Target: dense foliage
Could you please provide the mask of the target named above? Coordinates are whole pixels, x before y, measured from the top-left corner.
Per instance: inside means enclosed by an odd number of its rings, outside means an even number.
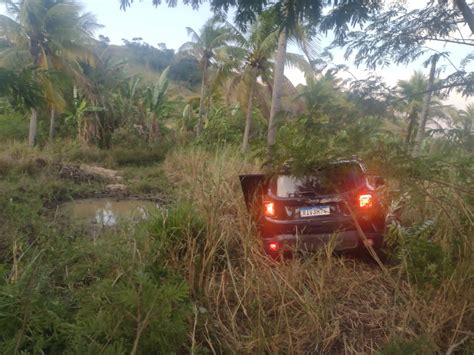
[[[455,34],[468,31],[464,2],[431,1],[424,7],[410,12],[397,2],[382,8],[379,1],[209,1],[216,14],[199,29],[187,28],[191,40],[176,51],[160,43],[157,48],[136,38],[116,46],[103,36],[93,39],[94,16],[84,13],[77,2],[58,0],[5,0],[11,17],[0,15],[0,353],[330,353],[474,353],[474,277],[474,104],[460,109],[444,103],[453,89],[472,96],[472,53],[466,53],[457,66],[451,54],[427,48],[430,40],[470,48],[473,37]],[[265,257],[243,203],[238,176],[282,168],[301,175],[335,159],[362,158],[371,176],[383,176],[387,182],[377,190],[394,218],[385,235],[387,263],[378,263],[351,255],[333,255],[331,244],[314,254],[277,264]],[[161,207],[145,213],[146,221],[123,221],[112,228],[85,225],[63,207],[66,201],[103,198],[156,201]],[[423,60],[429,69],[413,65],[414,73],[391,86],[375,75],[363,80],[341,78],[347,66],[333,66],[331,50],[344,46],[348,57],[370,68]],[[279,112],[274,111],[275,144],[268,150],[267,137],[275,93],[276,64],[282,33],[304,54],[284,53],[285,64],[303,69],[307,83],[296,87],[282,74]],[[332,48],[318,54],[315,34],[333,34]],[[223,17],[222,11],[238,8],[236,26]],[[86,173],[91,169],[112,169],[113,177]],[[198,6],[203,2],[190,0],[183,3]],[[134,1],[120,1],[125,8]]]

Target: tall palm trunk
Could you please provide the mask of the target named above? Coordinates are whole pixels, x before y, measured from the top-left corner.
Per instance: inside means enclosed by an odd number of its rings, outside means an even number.
[[[268,131],[267,140],[268,147],[271,148],[276,142],[277,128],[277,124],[276,119],[281,110],[281,99],[283,87],[284,77],[284,71],[286,58],[287,42],[287,30],[286,28],[281,31],[279,38],[277,56],[275,65],[274,82],[272,96],[272,101],[270,114]]]
[[[55,119],[56,113],[54,108],[51,108],[50,122],[49,133],[49,138],[51,142],[54,140],[55,134]]]
[[[436,71],[436,67],[439,56],[434,56],[431,61],[431,65],[429,77],[426,90],[427,91],[424,97],[422,110],[420,118],[420,122],[415,140],[414,153],[415,156],[419,155],[421,150],[421,146],[425,136],[425,131],[426,123],[428,118],[431,101],[432,97],[432,93],[435,76]]]
[[[35,108],[31,108],[31,114],[29,130],[29,146],[32,147],[35,145],[37,129],[37,123],[38,113],[36,109]]]
[[[415,128],[416,120],[417,117],[416,110],[412,108],[408,117],[409,125],[408,124],[407,134],[405,142],[408,144],[411,142],[413,137]]]
[[[39,43],[32,38],[30,38],[29,51],[33,59],[34,71],[32,76],[33,80],[36,80],[36,71],[39,67],[40,61],[41,60],[40,53],[40,48]],[[29,146],[32,147],[34,146],[36,142],[37,130],[37,126],[38,112],[36,107],[31,107],[31,114],[29,130]]]
[[[201,92],[199,110],[199,114],[196,133],[198,137],[201,133],[203,122],[204,106],[207,89],[207,85],[208,65],[208,60],[206,59],[203,66],[203,72],[202,81]]]
[[[246,118],[246,122],[243,140],[242,147],[242,153],[244,153],[248,150],[250,132],[252,124],[253,118],[253,100],[255,89],[257,82],[257,69],[253,68],[251,72],[251,79],[250,90],[248,100],[248,104]]]

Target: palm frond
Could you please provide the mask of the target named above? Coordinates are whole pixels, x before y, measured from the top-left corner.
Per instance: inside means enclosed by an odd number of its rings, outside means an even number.
[[[31,64],[31,57],[29,51],[25,49],[21,49],[17,47],[8,47],[0,50],[0,67],[11,68],[9,69],[22,68],[28,68]]]
[[[189,37],[191,37],[191,41],[195,43],[200,43],[201,45],[202,41],[201,37],[193,28],[189,27],[186,27],[186,30]]]
[[[79,64],[78,62],[86,63],[92,66],[95,66],[97,61],[96,55],[94,53],[90,48],[79,45],[73,42],[68,42],[61,47],[60,51],[56,55],[63,58],[60,58],[67,63],[69,63],[72,65],[78,66]]]
[[[19,46],[23,47],[27,46],[28,42],[27,36],[24,32],[23,28],[20,24],[9,17],[4,15],[0,15],[0,37],[4,38],[9,42]]]
[[[260,56],[272,57],[274,52],[275,53],[278,46],[278,39],[279,35],[278,31],[274,31],[269,33],[260,40],[258,47],[258,51]]]
[[[220,47],[226,45],[228,41],[229,42],[234,39],[232,31],[228,28],[224,27],[220,27],[209,40],[208,43],[207,48],[211,49]]]
[[[294,27],[290,37],[289,38],[289,43],[293,43],[297,45],[303,52],[309,61],[314,60],[317,56],[317,55],[321,50],[319,46],[319,38],[314,36],[315,37],[309,37],[306,29],[302,25],[298,25]]]
[[[308,61],[306,60],[304,56],[299,54],[293,53],[287,53],[286,58],[286,64],[287,66],[296,68],[300,70],[308,77],[312,76],[313,71],[312,67]]]
[[[41,72],[37,72],[37,77],[44,91],[46,100],[49,106],[53,107],[59,113],[63,112],[66,106],[66,102],[64,98],[61,90],[57,82],[52,79],[55,77],[49,74],[51,73],[39,71]]]
[[[228,30],[230,33],[232,38],[232,42],[234,42],[240,46],[242,48],[248,48],[249,46],[249,41],[245,34],[242,32],[235,26],[231,23],[227,21],[225,21],[225,26]]]

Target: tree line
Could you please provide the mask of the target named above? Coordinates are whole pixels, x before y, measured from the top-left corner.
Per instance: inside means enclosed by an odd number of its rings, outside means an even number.
[[[174,120],[181,131],[194,132],[198,140],[215,123],[211,122],[216,113],[234,107],[242,118],[238,128],[243,152],[248,151],[250,138],[265,139],[270,154],[277,142],[278,128],[298,116],[312,114],[312,120],[338,121],[348,125],[354,117],[375,116],[388,118],[397,125],[414,154],[419,154],[427,134],[458,130],[470,135],[472,128],[472,105],[461,112],[441,103],[454,89],[469,97],[472,93],[474,74],[468,68],[474,56],[468,52],[459,65],[452,64],[450,52],[440,52],[429,47],[430,42],[442,42],[468,49],[474,46],[472,35],[472,9],[463,1],[429,3],[424,7],[409,12],[398,2],[386,7],[379,1],[283,1],[258,2],[214,0],[209,3],[216,14],[199,29],[187,28],[190,39],[176,53],[162,45],[156,48],[137,39],[123,42],[135,55],[134,60],[149,70],[160,71],[162,76],[152,85],[127,72],[126,63],[112,56],[106,36],[94,40],[94,35],[101,27],[92,14],[83,12],[79,2],[60,0],[3,0],[9,16],[0,15],[0,92],[16,109],[30,112],[29,144],[36,144],[38,115],[49,116],[49,137],[53,140],[57,124],[68,125],[82,143],[109,147],[114,130],[122,128],[138,131],[146,142],[152,144],[160,139],[167,120]],[[426,73],[418,71],[408,80],[400,80],[396,88],[390,88],[378,78],[340,82],[338,73],[348,68],[331,64],[331,50],[335,48],[345,48],[347,60],[354,59],[356,64],[375,69],[394,64],[408,64],[423,57],[427,66]],[[176,100],[170,96],[169,79],[176,80],[187,78],[191,88],[200,87],[198,97]],[[304,72],[308,85],[295,88],[284,75],[285,66],[295,66]],[[318,38],[329,33],[334,39],[327,51],[318,50]],[[287,52],[288,41],[299,47],[299,53]],[[232,7],[237,16],[231,22],[224,14]],[[131,5],[131,1],[123,0],[119,3],[124,9]],[[185,1],[190,5],[197,7],[201,1]],[[255,119],[260,126],[254,129]],[[58,114],[63,122],[57,123]]]

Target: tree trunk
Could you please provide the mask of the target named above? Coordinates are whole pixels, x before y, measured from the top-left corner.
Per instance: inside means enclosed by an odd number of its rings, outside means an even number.
[[[29,132],[29,146],[32,147],[35,145],[36,136],[37,134],[37,125],[38,113],[36,109],[34,108],[31,109],[31,114]]]
[[[284,71],[286,58],[287,42],[287,29],[283,29],[281,32],[279,37],[278,48],[275,66],[274,81],[272,96],[272,101],[270,113],[268,132],[267,141],[268,147],[271,148],[276,142],[277,128],[277,124],[276,119],[281,110],[281,99],[283,87],[284,79]]]
[[[253,69],[251,74],[250,93],[249,91],[248,104],[246,118],[246,122],[243,140],[242,149],[242,153],[244,153],[248,150],[250,132],[252,124],[253,118],[253,98],[257,81],[256,69]]]
[[[37,128],[38,112],[36,108],[32,107],[31,110],[31,114],[29,130],[29,138],[28,142],[30,147],[32,147],[36,144]],[[32,75],[33,80],[36,80],[36,71],[40,62],[39,45],[36,41],[33,41],[30,37],[29,51],[32,56],[33,60],[34,68],[33,77]]]
[[[53,108],[51,108],[50,124],[49,133],[49,138],[52,143],[54,141],[55,133],[55,109]]]
[[[157,139],[158,129],[157,119],[156,114],[152,113],[150,119],[149,139],[149,143],[151,144],[156,143]]]
[[[465,0],[455,0],[454,2],[461,12],[465,21],[469,27],[472,33],[474,34],[474,14],[473,12],[468,5]]]
[[[205,99],[207,88],[207,81],[208,61],[206,60],[204,64],[203,71],[202,82],[201,93],[199,109],[199,114],[196,133],[198,137],[201,133],[203,121],[204,107]]]
[[[427,84],[426,93],[423,100],[423,105],[421,114],[420,121],[417,133],[415,140],[414,153],[415,156],[419,155],[421,148],[425,135],[425,131],[426,123],[428,118],[431,101],[433,90],[433,85],[435,77],[436,70],[436,66],[439,56],[434,56],[431,61],[431,65],[428,83]]]
[[[414,132],[416,121],[417,115],[415,110],[413,109],[412,109],[408,117],[409,123],[407,131],[406,141],[405,141],[408,145],[412,140],[412,139]]]

